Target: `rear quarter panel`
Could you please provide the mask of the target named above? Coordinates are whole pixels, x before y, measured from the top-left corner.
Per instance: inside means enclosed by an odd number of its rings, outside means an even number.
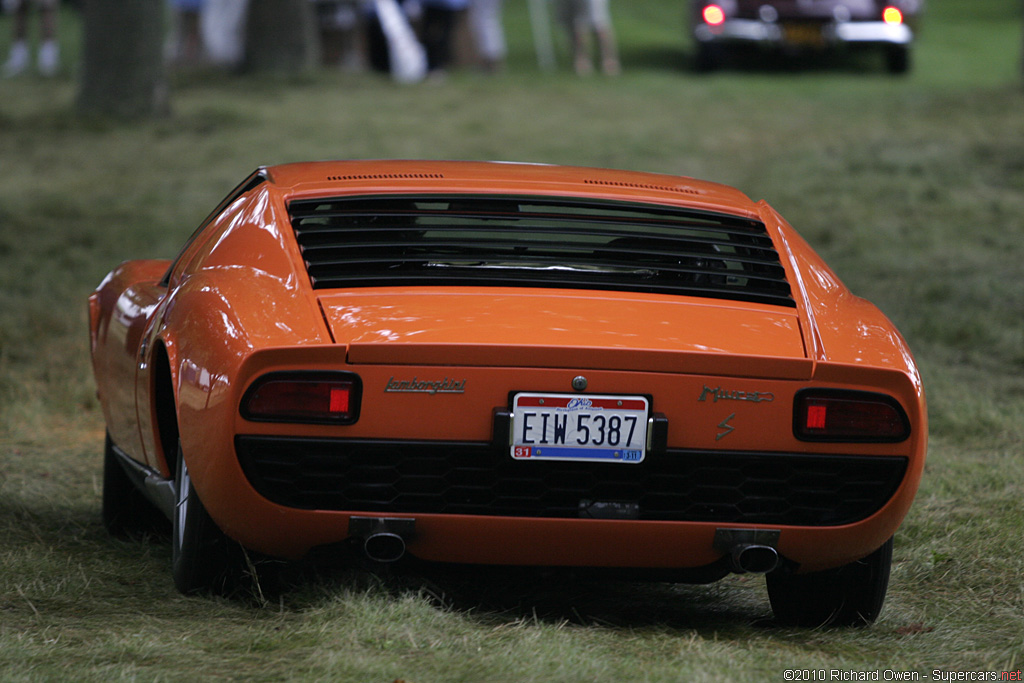
[[[165,290],[158,284],[170,262],[163,260],[138,260],[124,263],[107,275],[95,292],[89,297],[91,357],[97,389],[107,428],[114,442],[127,453],[140,462],[145,462],[145,453],[141,441],[136,403],[136,381],[139,356],[143,339],[152,314],[161,301]]]
[[[231,443],[233,421],[237,410],[239,369],[254,350],[269,348],[300,348],[313,344],[327,344],[331,341],[316,302],[302,284],[307,276],[296,268],[297,248],[279,231],[279,225],[289,225],[272,189],[262,186],[234,204],[211,228],[211,233],[191,250],[183,267],[171,282],[172,292],[165,310],[160,338],[170,352],[182,446],[194,483],[201,497],[210,498],[211,476],[208,472],[218,462],[234,460],[224,443]]]

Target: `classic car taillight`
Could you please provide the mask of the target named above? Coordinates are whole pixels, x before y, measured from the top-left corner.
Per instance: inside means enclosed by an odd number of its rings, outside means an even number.
[[[271,373],[256,380],[246,392],[241,403],[241,415],[248,420],[263,421],[338,424],[352,424],[358,419],[361,394],[361,382],[358,376],[350,373]]]
[[[897,8],[892,6],[888,6],[884,8],[882,15],[884,22],[888,24],[901,24],[903,21],[903,17],[902,12]]]
[[[725,11],[718,5],[712,4],[705,7],[702,12],[702,16],[705,22],[711,25],[721,25],[725,20]]]
[[[839,390],[807,389],[796,394],[794,410],[794,434],[799,439],[807,441],[892,442],[904,441],[910,434],[910,425],[906,413],[895,398],[878,393]]]

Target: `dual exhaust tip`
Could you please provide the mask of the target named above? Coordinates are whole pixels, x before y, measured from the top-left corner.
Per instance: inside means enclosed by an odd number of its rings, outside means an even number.
[[[766,574],[776,569],[781,561],[777,549],[780,532],[776,530],[750,529],[717,529],[714,540],[714,548],[728,555],[732,570],[737,573]],[[349,532],[351,536],[362,539],[363,551],[368,558],[376,562],[387,564],[399,561],[406,554],[407,542],[415,533],[415,519],[400,518],[350,517]]]
[[[779,565],[780,559],[776,549],[766,545],[742,543],[733,546],[729,554],[732,570],[737,573],[765,574],[771,572]],[[406,551],[406,542],[402,535],[387,531],[379,531],[367,536],[363,541],[363,551],[368,558],[379,563],[395,563],[404,556]]]

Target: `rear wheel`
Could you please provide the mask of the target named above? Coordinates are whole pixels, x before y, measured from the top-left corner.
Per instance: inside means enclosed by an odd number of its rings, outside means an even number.
[[[836,569],[803,575],[768,574],[766,578],[770,601],[777,620],[782,624],[815,627],[820,626],[864,626],[872,624],[880,614],[886,596],[892,557],[893,541],[891,537],[883,546],[867,557]]]
[[[121,463],[108,432],[105,438],[103,476],[102,505],[102,522],[108,533],[118,537],[128,537],[159,533],[166,533],[167,520],[133,483]]]
[[[203,592],[228,593],[232,565],[228,540],[212,520],[195,490],[179,444],[176,468],[176,480],[177,493],[175,510],[172,522],[172,566],[175,586],[184,594]]]

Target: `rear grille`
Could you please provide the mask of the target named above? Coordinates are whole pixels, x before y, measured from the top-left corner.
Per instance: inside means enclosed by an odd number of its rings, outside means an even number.
[[[419,285],[456,285],[545,287],[666,293],[795,306],[783,267],[764,225],[756,220],[715,213],[631,203],[502,196],[408,196],[403,195],[292,201],[288,208],[313,288]]]
[[[518,461],[486,444],[331,440],[248,436],[237,436],[236,449],[245,474],[259,493],[275,503],[294,508],[369,512],[565,518],[580,518],[582,508],[616,504],[635,513],[636,519],[730,523],[817,526],[845,525],[867,517],[882,507],[902,481],[907,465],[906,458],[675,450],[651,455],[639,465]]]

